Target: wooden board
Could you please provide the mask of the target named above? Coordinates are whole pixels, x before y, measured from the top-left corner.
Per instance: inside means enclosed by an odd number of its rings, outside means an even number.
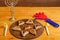
[[[45,12],[46,15],[52,20],[59,24],[60,24],[60,7],[16,7],[14,8],[15,18],[18,20],[26,18],[30,19],[34,19],[32,16],[37,12]],[[21,40],[16,38],[10,34],[10,33],[8,29],[7,36],[5,37],[3,36],[4,30],[3,22],[4,24],[6,22],[8,24],[9,28],[13,22],[9,21],[9,17],[10,19],[11,17],[10,11],[8,7],[0,7],[0,40]],[[43,34],[39,37],[35,39],[32,40],[60,40],[60,27],[56,28],[51,25],[48,27],[50,33],[49,37],[46,33],[46,32],[45,28]],[[38,21],[44,26],[46,26],[46,22],[42,20]]]

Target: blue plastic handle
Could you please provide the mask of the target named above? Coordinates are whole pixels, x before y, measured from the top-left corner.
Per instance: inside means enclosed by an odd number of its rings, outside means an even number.
[[[54,22],[50,19],[49,19],[45,21],[56,27],[60,27],[58,26],[60,25]]]

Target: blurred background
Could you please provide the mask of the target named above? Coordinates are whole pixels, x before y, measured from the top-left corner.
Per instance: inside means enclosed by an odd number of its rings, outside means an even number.
[[[46,7],[44,6],[49,7],[60,7],[60,0],[19,0],[18,4],[15,6],[19,6],[28,7],[39,7],[41,6]],[[4,6],[2,7],[6,6],[4,2],[6,0],[0,0],[0,5],[1,7]]]

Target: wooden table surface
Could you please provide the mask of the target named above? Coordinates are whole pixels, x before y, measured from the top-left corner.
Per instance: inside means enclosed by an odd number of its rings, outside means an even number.
[[[18,20],[27,18],[28,19],[34,19],[32,16],[37,12],[45,12],[46,15],[51,19],[57,23],[60,24],[60,7],[15,7],[14,10],[15,14],[14,14],[16,19]],[[0,7],[0,40],[20,40],[22,39],[18,39],[14,37],[14,36],[10,34],[9,30],[8,29],[7,36],[5,38],[3,34],[4,32],[4,25],[2,25],[6,22],[8,24],[9,28],[10,26],[13,22],[9,21],[9,18],[11,18],[10,10],[9,7]],[[40,37],[33,39],[34,40],[60,40],[60,27],[56,28],[51,25],[48,27],[50,33],[49,37],[46,33],[45,27],[44,30],[44,31]],[[42,20],[38,21],[44,26],[46,26],[46,22]]]

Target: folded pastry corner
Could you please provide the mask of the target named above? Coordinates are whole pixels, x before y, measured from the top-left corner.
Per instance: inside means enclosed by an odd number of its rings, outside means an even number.
[[[39,25],[35,25],[35,29],[37,30],[38,29],[42,27]]]
[[[22,36],[24,37],[30,33],[27,31],[21,31]]]
[[[35,29],[31,29],[30,32],[31,34],[36,35],[37,34]]]
[[[33,27],[27,26],[29,27],[25,27],[25,30],[28,30],[32,28]]]
[[[26,23],[32,24],[33,22],[33,20],[28,20]]]
[[[13,27],[12,30],[22,31],[21,30],[21,28],[17,26],[15,27]]]
[[[24,22],[22,21],[18,21],[18,24],[19,26],[24,24]]]

